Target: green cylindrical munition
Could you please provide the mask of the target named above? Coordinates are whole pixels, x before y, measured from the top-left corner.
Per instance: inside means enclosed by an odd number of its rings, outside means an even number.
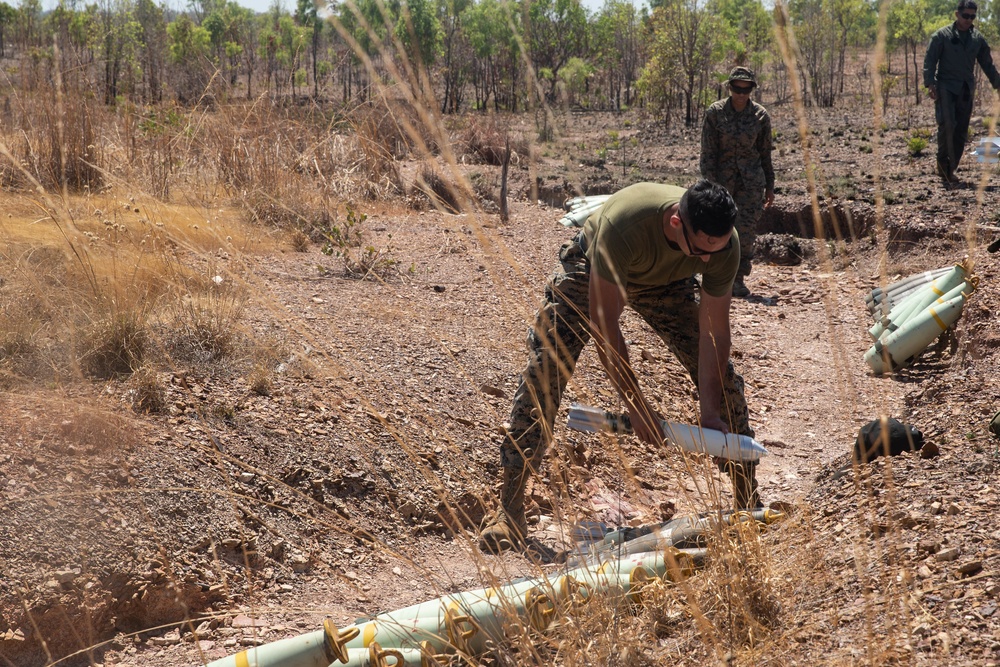
[[[343,649],[344,640],[353,636],[350,630],[340,631],[328,619],[323,623],[325,629],[251,648],[210,663],[207,667],[328,667],[331,663],[347,655]]]
[[[864,359],[877,375],[903,368],[947,328],[956,322],[961,315],[966,297],[960,295],[946,302],[929,307],[911,317],[896,331],[879,340],[866,352]]]
[[[336,662],[331,667],[360,667],[424,667],[428,665],[439,665],[448,663],[441,662],[436,654],[420,648],[384,648],[377,643],[373,643],[367,649],[348,649],[348,661],[344,663]]]
[[[888,305],[886,312],[908,292],[918,288],[923,285],[932,281],[953,268],[949,266],[912,275],[890,284],[884,289],[878,286],[872,290],[864,297],[869,310],[873,315],[885,301]]]

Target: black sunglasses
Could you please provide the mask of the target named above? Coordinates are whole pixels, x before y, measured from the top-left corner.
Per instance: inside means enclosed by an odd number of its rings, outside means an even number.
[[[695,256],[706,256],[721,253],[731,249],[733,245],[732,235],[730,234],[728,242],[724,247],[713,251],[709,251],[699,248],[692,243],[687,231],[687,225],[682,218],[681,223],[683,235],[690,255]]]
[[[975,14],[961,13],[960,15],[963,19],[968,20],[975,20],[978,16]]]
[[[737,86],[730,83],[730,88],[733,93],[740,94],[749,94],[753,91],[753,86]]]

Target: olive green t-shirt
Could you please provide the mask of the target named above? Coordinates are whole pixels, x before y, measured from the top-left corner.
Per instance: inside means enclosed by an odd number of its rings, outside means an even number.
[[[603,278],[623,286],[630,284],[648,286],[664,285],[702,273],[702,290],[712,296],[723,296],[730,293],[739,266],[740,252],[738,235],[734,228],[732,245],[729,250],[714,254],[706,264],[700,257],[687,256],[683,251],[672,249],[668,244],[663,225],[665,211],[678,202],[685,191],[683,187],[654,183],[636,183],[613,194],[598,211],[591,215],[584,226],[588,259],[593,269]]]

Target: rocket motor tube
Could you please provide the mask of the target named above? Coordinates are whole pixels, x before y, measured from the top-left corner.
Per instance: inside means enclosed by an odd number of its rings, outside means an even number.
[[[890,313],[908,299],[914,295],[927,287],[929,283],[919,283],[910,286],[891,295],[884,297],[877,302],[868,305],[868,309],[875,323],[882,322],[889,318]]]
[[[566,213],[560,218],[560,222],[563,226],[571,228],[578,228],[583,227],[587,219],[596,211],[604,205],[604,201],[590,202],[578,206]]]
[[[563,205],[564,208],[567,212],[571,212],[583,206],[596,203],[602,204],[612,195],[591,195],[587,196],[573,197],[566,200]]]
[[[925,349],[938,336],[960,318],[965,301],[965,297],[961,295],[942,304],[930,307],[912,317],[899,329],[878,341],[866,352],[864,359],[877,375],[904,367],[909,359]]]
[[[952,266],[947,266],[936,269],[915,273],[888,284],[884,288],[877,286],[870,291],[866,298],[868,301],[888,294],[892,294],[912,286],[931,282],[934,279],[950,270]]]
[[[901,325],[907,317],[930,305],[935,299],[941,296],[967,281],[965,271],[961,265],[955,265],[948,272],[937,278],[929,284],[922,284],[899,301],[894,303],[885,317],[879,319],[873,330],[881,323],[883,329],[891,324]],[[882,331],[874,333],[870,329],[870,333],[877,340]]]

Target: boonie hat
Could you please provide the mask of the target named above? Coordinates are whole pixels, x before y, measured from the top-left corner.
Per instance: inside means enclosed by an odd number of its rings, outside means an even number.
[[[754,71],[749,68],[741,66],[739,66],[732,69],[728,79],[726,83],[731,83],[735,81],[742,81],[751,83],[755,88],[757,84]]]

